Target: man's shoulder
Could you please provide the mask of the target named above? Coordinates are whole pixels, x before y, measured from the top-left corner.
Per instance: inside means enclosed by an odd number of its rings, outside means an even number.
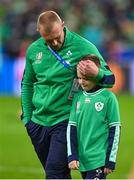
[[[75,32],[71,31],[73,38],[74,42],[78,43],[76,42],[78,42],[82,45],[86,46],[85,45],[85,44],[92,45],[93,45],[90,41],[83,37],[81,37],[83,36]],[[81,43],[82,43],[83,44],[81,44]]]
[[[71,31],[72,37],[73,35],[74,40],[80,41],[84,42],[82,41],[86,41],[86,39],[82,37],[82,36],[75,32]]]
[[[39,38],[35,41],[30,44],[29,48],[34,48],[38,46],[42,46],[44,43],[44,39],[41,37]]]
[[[44,40],[42,37],[38,39],[30,44],[27,50],[28,53],[32,52],[32,53],[39,50],[39,48],[40,50],[42,46],[43,47],[45,45]]]

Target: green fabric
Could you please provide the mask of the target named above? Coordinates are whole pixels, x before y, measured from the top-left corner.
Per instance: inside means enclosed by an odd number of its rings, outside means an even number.
[[[49,50],[43,38],[39,38],[39,39],[31,44],[27,50],[26,55],[26,64],[25,71],[23,76],[22,85],[22,109],[23,113],[22,120],[25,124],[31,119],[35,122],[41,125],[47,126],[51,126],[69,118],[69,115],[71,106],[71,102],[68,98],[72,84],[74,78],[76,74],[76,66],[80,59],[82,57],[88,54],[96,54],[100,59],[103,68],[106,64],[102,57],[95,46],[91,43],[78,35],[70,31],[65,27],[64,29],[66,34],[64,43],[58,53],[62,58],[70,63],[73,69],[72,71],[71,71],[63,66]],[[105,75],[105,73],[112,74],[112,72],[108,70],[103,70]]]
[[[115,125],[120,125],[120,121],[119,108],[117,100],[114,94],[106,89],[101,89],[96,92],[92,93],[80,92],[76,95],[74,99],[72,108],[69,121],[69,124],[73,124],[75,123],[77,128],[78,144],[78,149],[80,165],[80,171],[85,171],[94,169],[98,167],[104,166],[105,164],[106,155],[108,144],[109,127]]]

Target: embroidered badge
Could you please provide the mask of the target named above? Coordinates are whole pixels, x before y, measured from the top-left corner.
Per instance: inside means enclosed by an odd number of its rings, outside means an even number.
[[[104,105],[105,104],[101,102],[97,102],[96,104],[95,102],[95,108],[97,111],[101,111],[103,109]]]
[[[36,63],[40,63],[42,58],[43,54],[44,53],[40,52],[36,55]]]
[[[85,98],[85,103],[90,103],[91,99],[90,101],[90,98]]]
[[[65,54],[68,56],[72,55],[72,52],[70,50]]]

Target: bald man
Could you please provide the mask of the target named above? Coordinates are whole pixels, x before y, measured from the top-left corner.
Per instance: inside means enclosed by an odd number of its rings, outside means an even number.
[[[46,179],[71,179],[70,172],[68,168],[67,155],[66,132],[72,101],[73,93],[79,90],[75,80],[76,76],[76,66],[78,63],[78,69],[85,78],[94,78],[100,87],[112,87],[114,83],[114,76],[108,67],[106,63],[95,46],[90,42],[73,32],[69,31],[69,29],[63,25],[64,23],[56,12],[52,11],[46,11],[39,15],[37,23],[37,29],[40,33],[41,37],[31,44],[28,48],[26,54],[26,64],[22,82],[22,92],[21,96],[22,104],[22,120],[25,125],[39,159],[42,164],[46,174]],[[98,68],[93,61],[79,62],[80,59],[87,54],[94,54],[99,57],[101,67]]]

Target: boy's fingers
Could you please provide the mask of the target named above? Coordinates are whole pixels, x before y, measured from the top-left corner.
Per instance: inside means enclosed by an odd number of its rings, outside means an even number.
[[[77,168],[79,168],[79,161],[76,161],[77,165]]]
[[[107,174],[108,174],[113,172],[114,171],[108,168],[104,168],[104,173]]]
[[[70,162],[68,166],[69,166],[69,168],[74,170],[79,168],[78,165],[79,165],[78,161],[72,161],[74,162]]]

